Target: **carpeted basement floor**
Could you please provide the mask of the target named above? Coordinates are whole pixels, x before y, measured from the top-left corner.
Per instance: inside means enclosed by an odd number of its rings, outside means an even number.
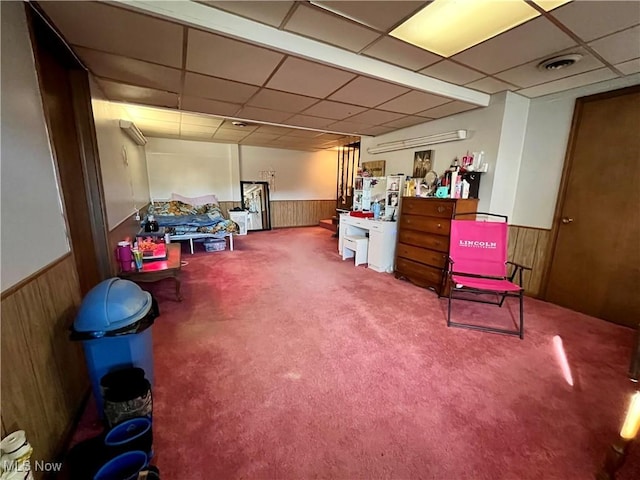
[[[319,227],[257,232],[237,239],[235,252],[183,254],[183,303],[174,302],[173,283],[169,280],[150,286],[160,303],[161,314],[153,328],[155,361],[154,416],[155,460],[165,480],[260,479],[568,479],[592,479],[621,424],[634,385],[625,377],[634,336],[631,330],[529,298],[525,303],[525,339],[446,327],[446,301],[429,291],[340,259],[335,238]],[[517,302],[503,308],[465,303],[458,313],[478,316],[495,315],[503,323],[517,312]],[[573,388],[564,378],[552,344],[556,334],[562,338],[574,380]],[[635,442],[619,479],[640,478],[640,445]]]

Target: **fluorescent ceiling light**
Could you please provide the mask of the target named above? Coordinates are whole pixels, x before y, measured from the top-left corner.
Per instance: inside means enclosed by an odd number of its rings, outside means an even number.
[[[541,14],[524,0],[435,0],[392,31],[389,35],[445,57],[449,57],[519,25]],[[540,0],[535,2],[546,12],[571,0]]]
[[[467,130],[456,130],[454,131],[402,140],[390,142],[382,143],[374,147],[366,149],[369,154],[374,154],[413,148],[448,142],[461,140],[467,138]]]
[[[120,128],[124,130],[133,140],[136,144],[141,145],[146,145],[147,141],[143,134],[133,122],[126,120],[121,119],[119,123],[120,124]]]

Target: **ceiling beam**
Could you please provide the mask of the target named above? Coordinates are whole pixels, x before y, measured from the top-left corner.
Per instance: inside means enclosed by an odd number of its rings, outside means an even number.
[[[491,95],[450,83],[367,57],[284,31],[191,1],[163,2],[144,0],[117,0],[117,3],[129,9],[171,21],[189,25],[193,27],[273,49],[324,64],[422,91],[481,106],[488,106]]]

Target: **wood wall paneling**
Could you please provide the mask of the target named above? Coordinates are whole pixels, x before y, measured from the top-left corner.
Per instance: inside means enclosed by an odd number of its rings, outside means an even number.
[[[287,201],[271,201],[271,220],[273,228],[307,226],[318,225],[320,220],[330,218],[335,215],[336,204],[336,200],[289,200]]]
[[[542,295],[541,288],[548,243],[550,238],[550,230],[510,225],[509,227],[508,256],[509,260],[532,268],[532,271],[525,271],[523,277],[523,285],[525,289],[525,293],[530,296],[537,297]]]
[[[89,386],[88,378],[80,345],[69,341],[69,328],[75,317],[80,301],[80,288],[73,257],[70,253],[53,266],[3,297],[1,302],[2,330],[0,337],[1,345],[2,375],[1,381],[2,397],[2,426],[8,433],[23,428],[34,448],[34,459],[51,461],[57,454],[63,440],[68,433]]]

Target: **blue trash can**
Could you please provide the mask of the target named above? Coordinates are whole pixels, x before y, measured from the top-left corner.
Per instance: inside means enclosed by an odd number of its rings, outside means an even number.
[[[103,376],[112,371],[130,367],[139,367],[143,369],[149,382],[153,387],[152,323],[159,313],[157,305],[150,293],[144,291],[136,284],[127,280],[112,277],[100,283],[87,294],[82,303],[72,329],[71,339],[82,342],[94,396],[96,400],[100,416],[103,417],[103,402],[100,381]]]

